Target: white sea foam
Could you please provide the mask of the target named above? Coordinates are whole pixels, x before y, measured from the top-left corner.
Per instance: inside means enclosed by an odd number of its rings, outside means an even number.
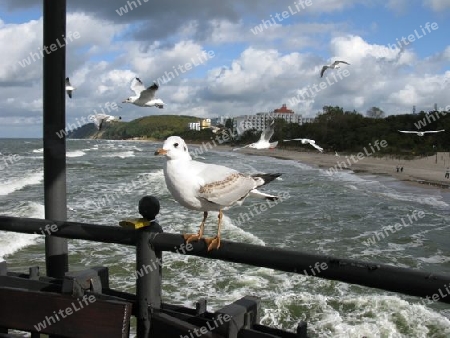
[[[275,300],[276,307],[264,308],[261,323],[281,328],[285,328],[290,325],[295,329],[295,324],[299,319],[292,316],[292,306],[307,310],[308,331],[314,336],[334,338],[349,337],[355,338],[368,337],[405,337],[405,330],[409,331],[408,337],[428,337],[434,334],[440,337],[444,337],[450,334],[450,321],[445,316],[422,305],[412,304],[395,296],[373,295],[364,296],[348,295],[341,297],[328,297],[307,292],[297,292],[299,293],[281,294]]]
[[[438,254],[428,257],[418,257],[417,260],[427,263],[436,264],[444,264],[450,262],[450,257],[446,255],[442,254]]]
[[[93,185],[94,188],[98,186],[100,193],[94,194],[91,198],[84,196],[80,199],[80,201],[73,204],[76,209],[84,208],[84,209],[97,214],[104,214],[106,209],[109,209],[108,214],[112,213],[124,213],[116,207],[123,204],[123,200],[130,199],[130,196],[135,195],[146,195],[150,192],[159,196],[168,193],[164,180],[164,176],[162,170],[158,170],[150,173],[142,173],[128,179],[124,182],[114,184],[103,190],[101,186]]]
[[[29,173],[24,175],[24,177],[12,179],[2,183],[0,187],[0,196],[4,196],[10,194],[15,191],[22,189],[27,186],[32,185],[40,184],[43,180],[43,171],[39,171],[37,172]]]
[[[13,232],[0,232],[0,261],[4,260],[4,257],[13,253],[25,247],[36,243],[36,242],[40,236],[32,234],[25,234]],[[45,210],[43,205],[35,202],[26,202],[7,212],[8,216],[19,217],[40,218],[44,218]]]
[[[232,219],[225,215],[224,214],[223,221],[223,232],[224,236],[223,237],[233,241],[242,242],[259,245],[265,246],[265,242],[253,234],[244,230],[238,226],[234,225]]]
[[[117,152],[109,154],[102,155],[102,157],[116,157],[123,158],[134,157],[135,155],[133,151],[126,151],[122,152]]]
[[[4,257],[13,253],[25,247],[36,243],[36,238],[40,236],[36,235],[31,235],[12,232],[2,232],[0,235],[0,261],[4,261]]]
[[[66,152],[66,157],[80,157],[85,155],[87,154],[83,151],[79,150],[74,150],[76,151],[72,151]]]
[[[35,149],[31,152],[36,153],[43,153],[44,149],[42,148],[37,148],[39,149]]]
[[[321,169],[323,168],[319,169],[320,176],[324,176],[327,177],[332,180],[338,180],[348,182],[360,182],[364,180],[359,176],[355,174],[352,170],[338,170],[330,175],[330,172],[326,169]]]
[[[381,195],[391,199],[408,202],[415,202],[421,204],[423,204],[440,208],[449,208],[449,204],[445,203],[440,196],[433,196],[424,194],[417,195],[410,193],[398,193],[394,191],[389,192],[384,192],[380,193]]]

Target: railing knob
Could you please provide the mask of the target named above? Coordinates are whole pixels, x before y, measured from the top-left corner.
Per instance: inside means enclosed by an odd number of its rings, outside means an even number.
[[[153,221],[158,214],[160,210],[160,205],[159,201],[156,197],[152,196],[144,196],[139,202],[139,208],[138,206],[139,213],[142,217],[150,221]]]

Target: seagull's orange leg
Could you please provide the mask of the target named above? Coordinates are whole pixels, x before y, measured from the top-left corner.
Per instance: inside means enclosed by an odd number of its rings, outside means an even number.
[[[197,241],[201,239],[203,235],[204,230],[204,226],[208,215],[208,211],[204,211],[204,214],[202,222],[200,226],[199,232],[196,234],[184,234],[183,236],[186,242],[188,243],[192,241]]]
[[[204,238],[204,240],[208,246],[208,251],[212,250],[213,249],[219,249],[220,245],[220,236],[221,226],[223,215],[223,214],[222,210],[219,210],[218,221],[218,232],[216,237],[210,238]]]

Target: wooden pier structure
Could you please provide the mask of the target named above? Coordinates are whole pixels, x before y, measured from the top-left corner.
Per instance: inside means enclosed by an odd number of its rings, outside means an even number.
[[[436,294],[450,284],[450,276],[436,274],[382,264],[326,256],[223,240],[219,250],[207,251],[206,244],[202,241],[186,244],[181,234],[164,233],[156,220],[145,226],[135,229],[113,225],[102,225],[40,219],[0,216],[0,231],[9,231],[33,234],[51,224],[54,231],[45,236],[66,239],[79,239],[107,243],[116,243],[136,247],[136,270],[146,272],[136,278],[136,294],[110,289],[108,267],[93,267],[80,271],[66,271],[62,278],[40,275],[38,267],[30,267],[28,273],[8,272],[7,262],[0,263],[0,331],[0,337],[6,337],[9,329],[32,332],[32,337],[39,337],[38,333],[46,333],[56,337],[129,337],[131,315],[137,319],[137,338],[152,337],[156,338],[201,337],[253,338],[262,337],[307,337],[307,322],[292,323],[298,328],[293,332],[267,327],[259,323],[261,307],[260,298],[253,296],[246,296],[212,313],[206,310],[207,299],[198,299],[195,309],[162,302],[162,277],[163,251],[172,252],[182,255],[193,255],[210,259],[216,259],[253,266],[264,267],[296,274],[308,274],[312,266],[325,263],[327,267],[314,277],[329,279],[421,297],[426,297]],[[35,326],[43,320],[47,320],[47,327],[37,331]],[[438,301],[450,304],[450,297],[439,297]],[[68,309],[74,314],[63,316],[60,312]],[[159,210],[159,206],[148,214],[156,215]],[[156,198],[150,197],[156,203]]]

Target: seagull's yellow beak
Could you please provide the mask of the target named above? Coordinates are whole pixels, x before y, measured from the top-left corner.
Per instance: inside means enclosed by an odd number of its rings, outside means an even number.
[[[157,150],[156,150],[154,154],[154,155],[158,156],[156,155],[165,155],[167,154],[167,150],[166,150],[162,148],[161,148]]]

